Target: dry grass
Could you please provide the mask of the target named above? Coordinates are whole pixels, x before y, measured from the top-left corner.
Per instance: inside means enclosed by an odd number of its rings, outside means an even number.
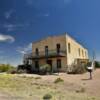
[[[69,76],[61,74],[58,76],[51,75],[50,77],[49,75],[47,76],[29,75],[17,75],[5,74],[1,74],[0,77],[0,100],[43,100],[43,98],[46,94],[50,94],[52,97],[52,99],[50,100],[100,100],[100,98],[94,95],[94,96],[87,93],[87,90],[85,86],[88,86],[88,83],[83,81],[79,79],[79,80],[77,79],[75,83],[73,76]],[[63,84],[55,84],[54,81],[59,77],[64,80],[62,83]],[[69,80],[68,81],[68,77],[73,78]],[[81,83],[81,81],[83,82],[85,83]],[[80,84],[77,83],[80,82]],[[74,77],[76,77],[75,75]],[[89,82],[91,82],[90,80]],[[3,94],[4,92],[4,96]],[[78,76],[77,77],[78,79]]]

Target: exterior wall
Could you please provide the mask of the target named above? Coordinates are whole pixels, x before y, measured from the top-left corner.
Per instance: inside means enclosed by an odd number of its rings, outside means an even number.
[[[36,50],[37,47],[39,51],[39,53],[40,55],[42,51],[42,54],[43,52],[44,58],[40,58],[39,61],[39,66],[46,64],[45,51],[45,46],[48,46],[48,50],[52,50],[50,51],[55,50],[55,52],[57,48],[56,47],[57,44],[60,44],[61,49],[60,50],[66,51],[66,53],[64,57],[60,57],[48,58],[48,60],[52,60],[52,65],[53,71],[57,71],[58,70],[57,67],[57,59],[61,59],[61,63],[62,67],[61,66],[61,71],[66,71],[67,65],[73,65],[71,64],[76,63],[76,59],[88,59],[88,50],[83,47],[83,46],[78,43],[72,38],[66,34],[59,36],[57,36],[49,37],[37,42],[34,42],[32,45],[32,53],[33,57]],[[69,54],[68,45],[70,42],[70,48],[71,52]],[[34,61],[33,59],[33,66],[35,66]],[[79,52],[79,48],[80,50],[80,55]]]
[[[59,43],[61,44],[61,48],[62,50],[66,50],[65,46],[66,44],[65,38],[66,40],[65,35],[60,35],[62,36],[57,36],[49,37],[47,38],[32,44],[32,52],[34,53],[36,48],[40,49],[39,50],[39,52],[44,52],[45,50],[45,46],[48,46],[48,49],[51,50],[56,50],[56,44]]]
[[[74,61],[77,59],[88,59],[88,53],[87,49],[86,49],[81,45],[75,41],[75,40],[70,37],[71,36],[66,35],[66,41],[67,55],[67,64],[70,65],[71,65],[76,62]],[[71,51],[69,54],[68,45],[70,42],[70,47]],[[80,54],[79,52],[80,49]]]
[[[48,46],[48,50],[52,50],[50,51],[54,50],[56,53],[57,48],[56,47],[57,44],[60,44],[60,48],[62,48],[59,50],[67,52],[66,51],[66,39],[65,35],[60,35],[62,36],[57,36],[49,37],[40,41],[36,42],[32,44],[32,50],[33,56],[36,50],[37,47],[39,51],[40,56],[41,55],[41,51],[45,56],[45,46]],[[52,60],[52,66],[54,71],[57,71],[57,61],[58,57],[53,57],[55,58],[48,58],[48,60]],[[62,60],[61,61],[62,66],[61,70],[64,71],[67,63],[67,57],[66,59],[67,54],[66,53],[65,57],[62,57],[58,58]],[[39,59],[39,64],[40,66],[46,64],[46,58],[43,58]],[[33,66],[35,66],[34,63],[34,59],[33,62]]]
[[[58,70],[57,67],[57,59],[61,59],[61,67],[60,71],[65,71],[67,66],[66,65],[66,58],[64,57],[60,57],[56,58],[48,58],[48,60],[52,60],[52,67],[54,72],[56,72]],[[39,66],[43,66],[42,65],[46,64],[46,60],[44,59],[40,59],[39,62]]]

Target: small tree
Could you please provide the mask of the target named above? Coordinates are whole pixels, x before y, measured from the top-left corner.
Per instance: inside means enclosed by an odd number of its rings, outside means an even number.
[[[0,67],[0,72],[6,72],[12,69],[14,69],[14,67],[9,64],[1,64]]]
[[[96,61],[95,62],[95,66],[96,68],[100,68],[100,62]]]

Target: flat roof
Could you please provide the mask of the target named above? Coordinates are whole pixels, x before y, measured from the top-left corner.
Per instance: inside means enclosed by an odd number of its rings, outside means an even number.
[[[64,35],[69,37],[73,40],[78,44],[84,48],[85,49],[87,49],[84,45],[71,36],[68,32],[65,32],[60,34],[54,35],[49,35],[45,37],[40,39],[33,42],[31,43],[34,44],[40,42],[43,40],[48,39],[46,38],[50,38],[57,37],[64,36]]]

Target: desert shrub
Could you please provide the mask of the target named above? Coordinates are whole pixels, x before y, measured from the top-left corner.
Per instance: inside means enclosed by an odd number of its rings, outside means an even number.
[[[64,80],[60,78],[58,78],[53,82],[56,83],[64,82]]]
[[[47,64],[40,66],[40,69],[39,70],[41,74],[44,74],[52,72],[51,71],[51,66],[48,64]]]
[[[17,74],[20,74],[27,73],[27,71],[22,69],[18,70],[17,69]]]
[[[1,64],[0,67],[0,72],[6,72],[10,70],[14,69],[14,67],[8,64]]]
[[[100,62],[96,61],[95,62],[95,66],[96,68],[100,68]]]
[[[11,69],[6,72],[9,74],[16,74],[17,73],[17,69],[15,68]]]
[[[41,77],[35,77],[36,80],[41,79]]]
[[[81,87],[83,88],[81,88],[78,90],[76,90],[76,93],[84,93],[86,91],[85,88]]]
[[[82,74],[86,72],[87,70],[86,69],[86,65],[84,63],[83,65],[81,64],[77,65],[73,65],[71,66],[70,67],[67,71],[68,74]]]
[[[44,100],[48,100],[52,99],[52,95],[51,94],[47,94],[43,96],[43,98]]]

